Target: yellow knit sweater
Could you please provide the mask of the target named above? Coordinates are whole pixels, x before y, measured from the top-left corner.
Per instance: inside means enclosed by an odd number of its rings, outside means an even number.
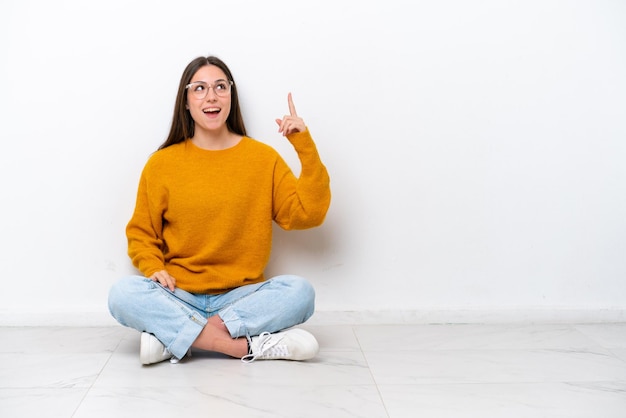
[[[139,184],[135,211],[127,226],[128,252],[135,266],[147,277],[163,269],[176,279],[176,286],[189,292],[215,294],[247,284],[264,281],[263,272],[270,257],[273,220],[284,229],[304,229],[320,225],[323,221],[330,203],[329,176],[308,130],[287,136],[298,154],[301,164],[301,173],[298,180],[274,148],[245,136],[236,146],[225,150],[211,151],[198,148],[189,140],[158,151],[151,156],[143,170]]]

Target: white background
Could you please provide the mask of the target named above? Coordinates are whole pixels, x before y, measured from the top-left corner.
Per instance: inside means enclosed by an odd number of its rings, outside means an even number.
[[[0,186],[2,201],[0,208],[0,322],[5,324],[42,323],[107,323],[106,293],[113,282],[133,271],[127,256],[124,229],[133,209],[138,178],[145,161],[167,135],[179,78],[186,64],[200,54],[221,56],[234,73],[249,134],[275,147],[298,174],[298,160],[289,143],[277,133],[274,120],[287,112],[286,94],[291,90],[298,111],[308,125],[331,175],[333,199],[326,223],[318,229],[294,232],[277,231],[269,274],[294,273],[308,277],[316,286],[318,317],[462,322],[506,318],[622,320],[626,311],[626,2],[614,0],[562,1],[291,1],[92,1],[2,0],[0,7]]]

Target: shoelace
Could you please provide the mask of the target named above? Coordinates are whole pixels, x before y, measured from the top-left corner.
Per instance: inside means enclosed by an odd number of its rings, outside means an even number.
[[[285,357],[289,354],[288,347],[283,344],[279,345],[278,343],[282,340],[283,337],[277,338],[268,332],[264,332],[259,335],[257,342],[255,343],[256,349],[250,348],[253,352],[241,358],[244,363],[250,363],[258,359],[265,359]]]

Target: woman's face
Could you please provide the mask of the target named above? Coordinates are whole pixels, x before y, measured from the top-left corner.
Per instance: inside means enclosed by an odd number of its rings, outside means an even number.
[[[226,129],[226,121],[229,115],[231,106],[231,88],[230,83],[225,74],[219,67],[212,65],[208,65],[200,68],[193,76],[190,82],[190,86],[187,90],[187,105],[191,115],[195,123],[195,131],[201,130],[209,132],[214,132]],[[205,97],[202,96],[206,93]]]

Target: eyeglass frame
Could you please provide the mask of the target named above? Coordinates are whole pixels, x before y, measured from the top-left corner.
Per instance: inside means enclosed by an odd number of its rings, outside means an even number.
[[[189,88],[195,85],[199,84],[203,84],[207,86],[206,94],[201,98],[196,98],[199,100],[204,100],[208,94],[210,88],[212,89],[215,95],[221,97],[226,97],[227,95],[232,93],[232,87],[234,86],[234,82],[232,80],[218,79],[212,84],[201,80],[189,83],[185,86],[185,90],[189,90]],[[215,88],[217,83],[218,84],[223,81],[228,83],[229,88],[227,93],[223,95],[217,92]]]

